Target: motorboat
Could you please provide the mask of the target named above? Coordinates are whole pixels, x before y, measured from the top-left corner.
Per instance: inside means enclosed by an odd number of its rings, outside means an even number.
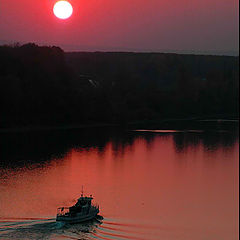
[[[70,207],[60,207],[57,209],[57,213],[56,220],[57,221],[68,223],[80,223],[91,220],[97,217],[97,216],[99,212],[99,206],[96,204],[92,204],[92,202],[93,198],[91,194],[88,198],[88,196],[84,196],[82,191],[81,197],[78,199],[76,204]]]

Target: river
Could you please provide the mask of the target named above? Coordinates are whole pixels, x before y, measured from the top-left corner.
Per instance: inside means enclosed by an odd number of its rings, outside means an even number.
[[[141,240],[236,240],[238,235],[238,213],[239,143],[238,135],[234,132],[228,131],[176,131],[172,130],[138,131],[127,131],[112,129],[96,128],[90,129],[0,133],[0,239],[79,239],[86,240],[90,239]],[[73,205],[81,193],[82,185],[86,194],[92,194],[95,200],[100,206],[100,214],[105,219],[81,224],[69,225],[55,222],[56,211],[57,207]]]

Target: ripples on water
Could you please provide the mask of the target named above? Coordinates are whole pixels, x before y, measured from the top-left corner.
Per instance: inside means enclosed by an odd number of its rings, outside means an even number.
[[[213,132],[195,131],[181,131],[143,130],[136,132],[124,132],[111,129],[105,130],[96,129],[94,130],[51,131],[42,132],[0,133],[0,239],[76,239],[89,240],[93,239],[138,240],[193,240],[211,239],[226,240],[236,239],[238,229],[237,225],[238,197],[238,136],[235,132],[223,131]],[[100,207],[100,214],[104,216],[104,220],[72,225],[60,223],[55,221],[56,208],[64,205],[69,206],[73,204],[80,193],[83,184],[88,194],[93,194]]]
[[[119,221],[111,219],[106,219],[102,221],[94,220],[86,223],[78,224],[65,224],[60,222],[56,222],[55,219],[24,219],[0,219],[0,239],[15,239],[13,240],[21,239],[80,239],[84,240],[101,239],[132,239],[139,240],[158,239],[158,231],[167,231],[170,229],[164,229],[159,226],[155,225],[149,225],[141,223],[126,223]]]

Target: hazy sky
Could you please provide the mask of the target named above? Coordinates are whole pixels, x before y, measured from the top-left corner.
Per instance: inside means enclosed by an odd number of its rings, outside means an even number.
[[[67,20],[60,20],[55,17],[52,12],[53,4],[57,1],[51,0],[0,0],[0,43],[19,42],[34,42],[42,44],[58,45],[67,50],[111,50],[162,51],[225,53],[238,52],[238,19],[239,15],[238,8],[238,0],[71,0],[74,10],[72,17]]]

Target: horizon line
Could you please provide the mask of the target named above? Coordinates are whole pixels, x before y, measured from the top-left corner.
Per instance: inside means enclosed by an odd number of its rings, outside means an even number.
[[[0,39],[0,45],[11,45],[18,44],[22,45],[30,43],[33,43],[40,46],[54,46],[59,47],[65,52],[71,53],[76,52],[107,52],[112,53],[116,52],[123,53],[158,53],[175,54],[196,55],[203,55],[220,56],[239,57],[239,50],[187,50],[165,49],[149,49],[145,48],[145,49],[121,47],[114,47],[88,46],[84,45],[66,44],[56,43],[56,44],[40,42],[36,41],[13,41]]]

